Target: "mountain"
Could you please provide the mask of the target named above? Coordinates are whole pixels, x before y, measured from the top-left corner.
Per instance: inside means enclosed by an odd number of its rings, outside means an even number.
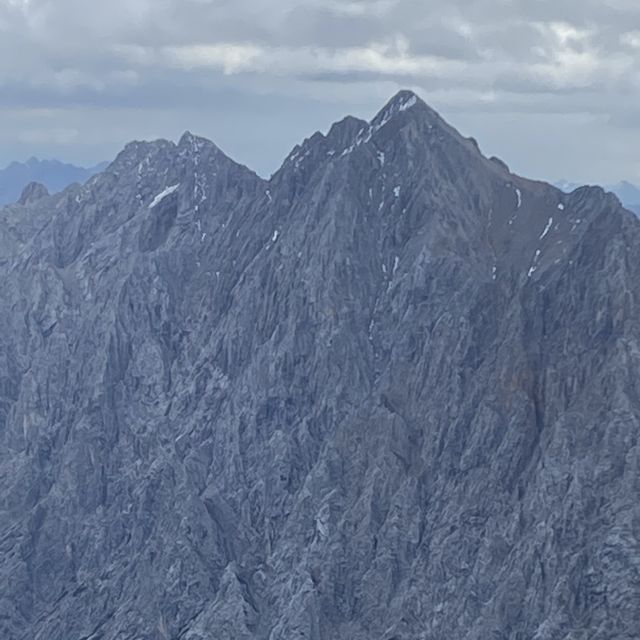
[[[16,640],[120,639],[244,640],[587,639],[632,640],[640,627],[640,447],[640,221],[600,188],[584,187],[570,193],[511,174],[504,161],[484,158],[474,140],[463,137],[415,95],[401,91],[369,123],[350,116],[296,146],[269,182],[228,158],[212,143],[188,133],[179,141],[131,142],[102,173],[51,197],[36,187],[0,213],[0,585],[0,637]]]
[[[622,181],[614,185],[609,186],[608,190],[616,194],[624,205],[631,210],[640,215],[640,188],[626,181]]]
[[[617,196],[625,207],[640,216],[640,188],[626,181],[622,181],[615,184],[604,186],[605,190],[612,192]],[[570,192],[579,187],[579,184],[565,181],[554,183],[557,187],[566,192]]]
[[[107,163],[103,163],[90,168],[85,168],[63,163],[56,160],[40,160],[36,158],[30,158],[26,163],[13,162],[5,168],[0,170],[0,206],[16,202],[25,186],[33,181],[43,184],[50,192],[59,192],[74,182],[83,183],[90,177],[106,168]]]

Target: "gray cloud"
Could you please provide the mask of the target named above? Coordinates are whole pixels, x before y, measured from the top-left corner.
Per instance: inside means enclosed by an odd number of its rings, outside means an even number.
[[[0,162],[34,153],[90,162],[112,155],[131,137],[176,136],[189,127],[213,138],[234,155],[263,173],[271,172],[297,139],[349,112],[368,117],[399,87],[412,87],[450,119],[522,171],[542,177],[592,180],[639,179],[640,163],[631,149],[640,148],[640,126],[633,106],[640,102],[640,5],[634,0],[432,0],[229,0],[112,0],[108,3],[89,3],[84,0],[0,0]],[[545,144],[547,159],[543,161],[540,145]]]

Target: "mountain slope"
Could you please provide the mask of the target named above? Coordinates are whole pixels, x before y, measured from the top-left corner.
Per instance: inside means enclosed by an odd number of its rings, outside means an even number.
[[[102,174],[54,196],[29,199],[0,211],[0,266],[5,284],[0,295],[0,541],[1,549],[0,636],[11,638],[358,639],[633,638],[640,623],[640,513],[638,507],[638,305],[640,224],[613,196],[591,187],[569,193],[510,174],[503,162],[484,158],[473,140],[463,138],[412,93],[401,92],[369,123],[350,117],[297,146],[269,182],[233,162],[210,142],[187,134],[178,142],[131,143]]]
[[[37,182],[43,184],[50,192],[59,192],[74,182],[83,183],[93,175],[101,171],[106,167],[106,162],[90,168],[85,168],[63,163],[56,160],[41,160],[31,157],[26,163],[13,162],[5,168],[0,170],[0,207],[17,201],[23,189],[31,182]]]

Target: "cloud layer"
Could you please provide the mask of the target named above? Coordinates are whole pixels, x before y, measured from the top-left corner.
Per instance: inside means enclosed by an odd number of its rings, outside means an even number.
[[[478,138],[486,151],[503,156],[516,169],[539,177],[590,180],[639,179],[640,117],[640,3],[627,0],[333,0],[111,0],[108,4],[78,0],[0,0],[0,162],[34,153],[91,161],[112,155],[130,138],[177,135],[189,127],[213,138],[235,157],[268,174],[299,138],[349,112],[368,117],[399,87],[412,87],[456,125]]]

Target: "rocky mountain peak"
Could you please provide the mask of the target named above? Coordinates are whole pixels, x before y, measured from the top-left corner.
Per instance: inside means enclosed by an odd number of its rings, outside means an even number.
[[[640,363],[640,222],[601,190],[582,189],[570,194],[510,173],[506,164],[484,158],[475,143],[459,134],[412,93],[400,92],[370,123],[349,117],[298,145],[268,183],[225,156],[214,144],[187,133],[177,144],[163,140],[129,144],[106,170],[81,187],[0,210],[0,585],[0,637],[15,639],[117,638],[371,640],[597,637],[603,640],[631,640],[640,628],[637,477],[640,406],[637,373]]]
[[[366,127],[368,123],[362,119],[351,116],[347,116],[338,122],[334,123],[329,130],[326,138],[335,146],[336,150],[342,150],[347,147],[355,140],[357,135]]]
[[[22,205],[26,205],[31,204],[48,196],[49,196],[49,192],[43,184],[36,182],[30,182],[23,190],[18,202]]]
[[[187,130],[181,137],[177,146],[179,153],[186,152],[194,157],[204,154],[212,156],[218,156],[222,159],[230,160],[219,148],[215,143],[208,139],[194,134]]]

